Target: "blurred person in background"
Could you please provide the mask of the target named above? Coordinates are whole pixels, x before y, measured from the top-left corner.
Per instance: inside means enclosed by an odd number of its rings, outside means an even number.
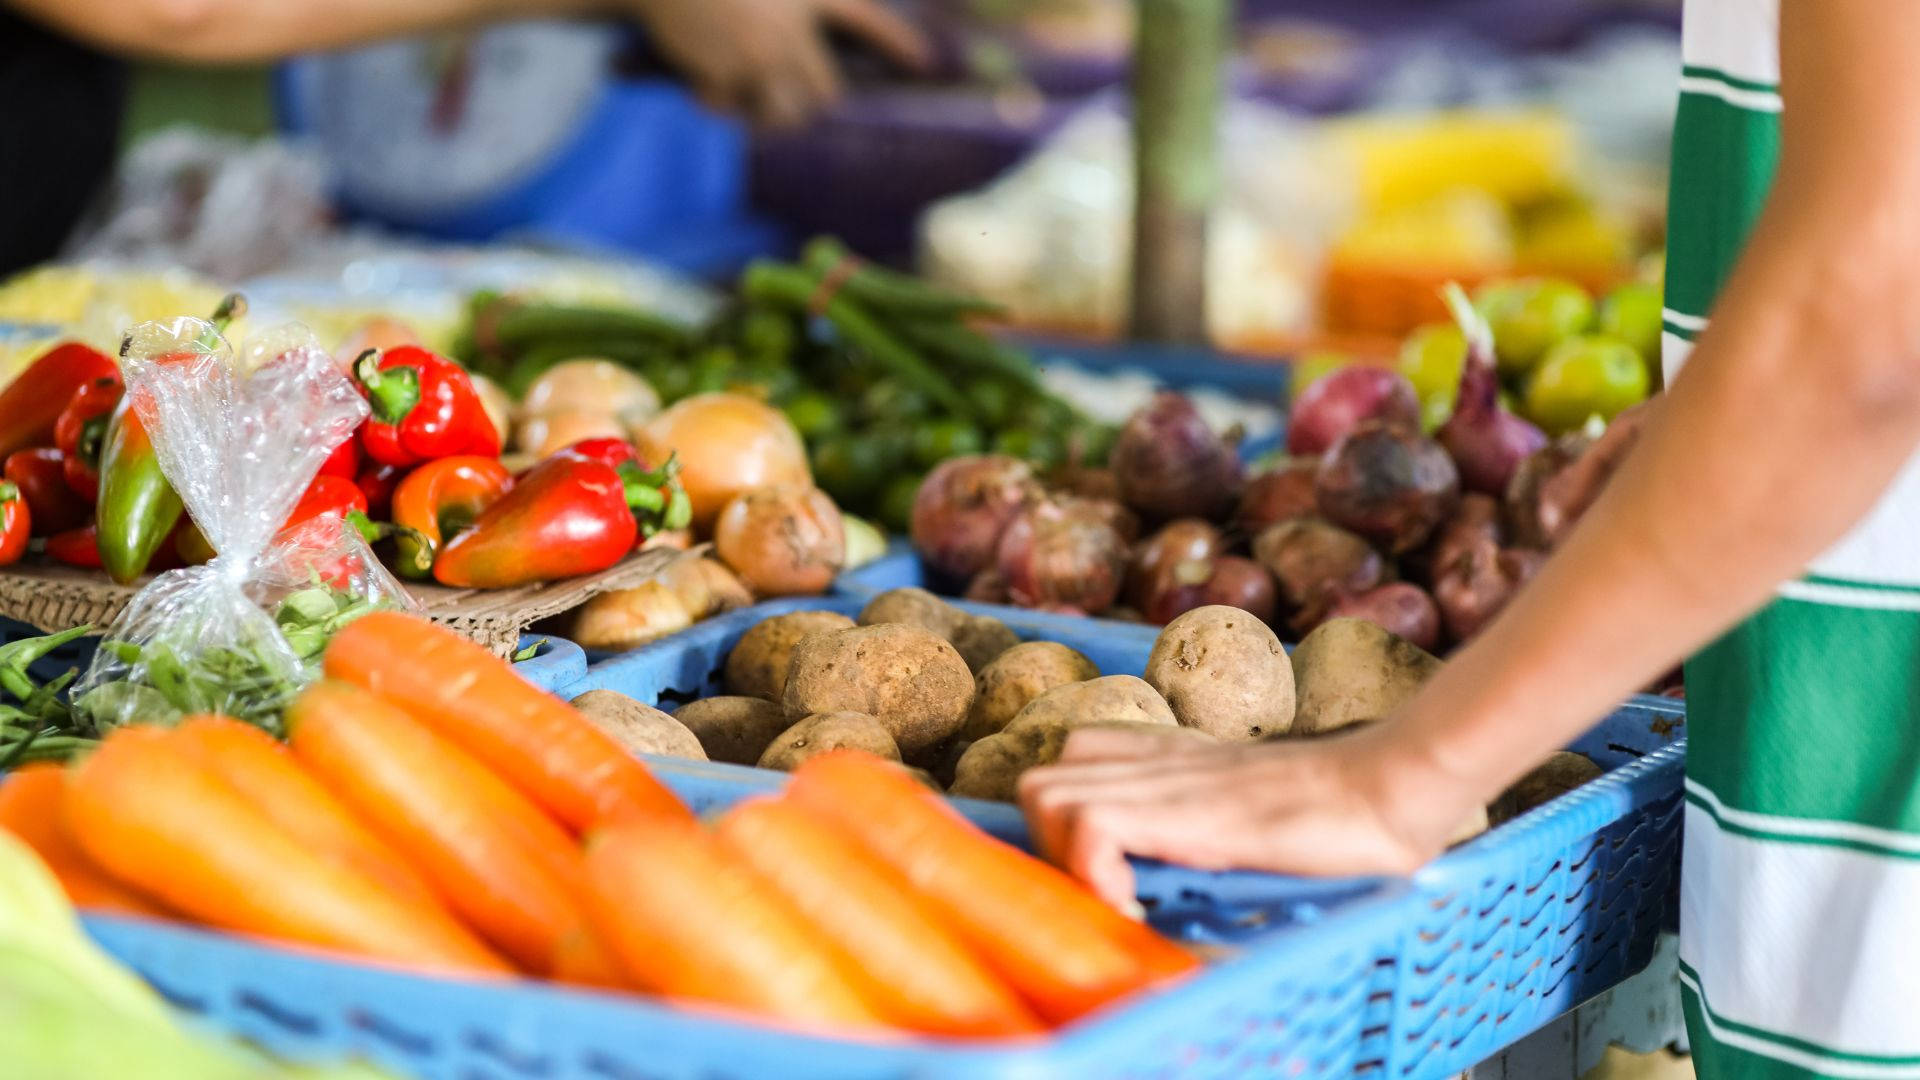
[[[111,170],[128,84],[122,57],[210,64],[266,61],[302,52],[346,47],[384,38],[464,28],[497,21],[545,17],[626,17],[641,25],[660,54],[682,72],[702,101],[772,127],[796,126],[839,98],[842,81],[828,44],[829,31],[843,31],[909,71],[924,69],[930,49],[920,33],[880,0],[211,0],[0,0],[0,248],[0,276],[53,256]]]

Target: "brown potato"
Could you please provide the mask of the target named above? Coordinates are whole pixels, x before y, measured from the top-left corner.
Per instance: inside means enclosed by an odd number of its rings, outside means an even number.
[[[1019,777],[1029,769],[1057,762],[1072,732],[1082,728],[1110,728],[1171,733],[1198,742],[1212,742],[1211,737],[1193,729],[1125,721],[1093,721],[1074,724],[1039,722],[1010,725],[1006,730],[974,742],[960,758],[948,793],[956,796],[1010,802],[1016,800]]]
[[[574,698],[570,703],[598,727],[617,740],[631,752],[708,761],[708,756],[699,740],[692,731],[669,714],[615,691],[596,689]]]
[[[966,740],[980,739],[998,732],[1033,699],[1057,686],[1099,678],[1100,673],[1095,665],[1078,651],[1056,642],[1035,641],[1015,645],[985,666],[976,676],[974,701],[960,736]]]
[[[802,611],[769,617],[747,631],[729,654],[724,671],[724,684],[729,694],[758,697],[777,702],[781,700],[787,680],[790,657],[795,644],[807,635],[851,627],[855,622],[844,615],[830,611]]]
[[[911,761],[954,736],[963,724],[973,697],[973,678],[960,654],[944,638],[925,628],[901,624],[881,624],[808,635],[793,647],[783,700],[788,717],[796,721],[812,714],[845,711],[863,712],[876,717],[893,736],[901,754]]]
[[[966,615],[949,636],[950,641],[968,664],[970,671],[977,673],[1000,656],[1021,642],[1012,629],[998,619],[987,616]]]
[[[1177,726],[1177,720],[1165,700],[1145,680],[1129,675],[1113,675],[1057,686],[1044,692],[1024,706],[1002,730],[1047,725],[1070,727],[1099,722],[1130,722]]]
[[[667,585],[657,581],[647,581],[633,588],[612,590],[593,596],[574,613],[570,637],[584,648],[603,651],[624,651],[677,632],[692,625],[696,616],[688,610],[680,596]]]
[[[927,590],[915,587],[904,587],[886,591],[874,597],[862,611],[856,621],[863,626],[893,623],[924,627],[947,639],[967,662],[970,670],[977,673],[995,658],[1020,642],[1014,632],[998,619],[966,613]]]
[[[1297,701],[1292,733],[1306,735],[1328,732],[1358,722],[1389,717],[1442,665],[1439,659],[1369,621],[1355,618],[1330,619],[1312,632],[1294,649],[1291,662]]]
[[[737,696],[717,696],[689,703],[675,712],[672,716],[694,734],[710,760],[743,765],[755,765],[772,741],[792,725],[780,705],[761,698]]]
[[[1585,755],[1569,751],[1557,751],[1541,764],[1514,783],[1489,808],[1490,817],[1495,824],[1510,820],[1602,776],[1604,770]]]
[[[843,711],[809,716],[785,731],[771,743],[758,761],[761,768],[790,772],[810,758],[833,750],[844,749],[860,750],[894,761],[900,761],[900,752],[893,738],[877,719],[865,713]]]
[[[1277,637],[1265,623],[1238,608],[1210,604],[1187,612],[1170,622],[1157,637],[1145,670],[1145,681],[1163,696],[1181,725],[1227,740],[1251,740],[1288,731],[1294,720],[1295,691],[1293,669]]]

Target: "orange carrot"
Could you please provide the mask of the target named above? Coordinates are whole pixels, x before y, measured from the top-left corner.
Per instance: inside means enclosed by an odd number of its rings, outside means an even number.
[[[551,977],[557,982],[592,988],[611,989],[632,989],[633,985],[600,936],[589,926],[584,926],[563,936],[556,947]]]
[[[66,827],[63,814],[63,801],[67,784],[65,770],[58,764],[46,762],[24,765],[0,781],[0,828],[11,832],[42,858],[75,906],[94,910],[167,918],[164,908],[109,877],[80,849]]]
[[[479,975],[507,974],[509,967],[442,909],[403,899],[364,874],[316,854],[278,828],[258,808],[157,729],[128,728],[117,730],[71,772],[64,801],[64,820],[83,850],[108,872],[195,919],[224,929],[351,953],[436,972]]]
[[[286,713],[291,745],[298,760],[417,866],[458,915],[529,972],[551,974],[564,941],[585,929],[583,864],[579,846],[558,824],[473,757],[394,706],[344,682],[322,681],[306,689]]]
[[[355,621],[333,637],[322,662],[327,676],[359,686],[399,706],[478,759],[576,832],[625,816],[659,814],[691,820],[689,810],[636,759],[572,707],[526,682],[506,663],[452,631],[397,612],[377,612]]]
[[[764,881],[724,851],[714,835],[690,822],[655,819],[617,824],[594,834],[587,844],[589,903],[596,925],[630,975],[642,987],[665,996],[737,1007],[771,1018],[813,1025],[875,1027],[886,1024],[848,980],[836,957],[807,922],[774,899]]]
[[[723,845],[767,881],[778,898],[813,925],[843,956],[844,966],[865,998],[890,1020],[903,1027],[938,1034],[968,1036],[1003,1036],[1044,1031],[1039,1021],[1008,986],[970,951],[966,943],[909,890],[906,882],[831,824],[790,800],[760,798],[738,804],[720,819],[715,830]]]
[[[788,796],[837,824],[899,873],[1048,1021],[1066,1022],[1169,976],[1191,971],[1200,962],[1171,942],[1109,907],[1061,871],[981,832],[901,769],[870,755],[844,750],[811,759],[796,772]]]
[[[258,727],[221,716],[193,716],[182,721],[171,736],[182,748],[265,814],[269,820],[309,850],[366,874],[403,898],[438,907],[440,900],[422,877],[304,768],[286,747]]]

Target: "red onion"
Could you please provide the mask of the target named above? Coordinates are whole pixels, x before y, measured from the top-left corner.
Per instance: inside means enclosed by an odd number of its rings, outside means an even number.
[[[1256,535],[1266,527],[1294,517],[1317,512],[1313,481],[1319,460],[1309,457],[1290,459],[1252,478],[1243,492],[1234,520],[1236,526],[1247,536]]]
[[[1439,648],[1441,633],[1441,615],[1433,599],[1417,586],[1402,581],[1381,586],[1362,594],[1342,599],[1328,611],[1326,618],[1355,617],[1370,621],[1423,649],[1433,653]]]
[[[1029,465],[1009,455],[970,455],[951,459],[935,467],[921,484],[914,501],[910,531],[914,546],[937,572],[957,579],[968,579],[993,563],[1001,533],[1024,504],[1034,497],[1038,489]]]
[[[1413,561],[1416,574],[1420,573],[1429,584],[1473,547],[1482,543],[1502,544],[1506,539],[1501,504],[1490,496],[1476,492],[1466,494],[1452,516],[1438,529],[1421,558]]]
[[[1095,468],[1075,466],[1063,466],[1049,476],[1051,487],[1057,490],[1086,498],[1101,499],[1117,502],[1121,499],[1118,478],[1110,468]]]
[[[1471,548],[1437,578],[1433,595],[1441,611],[1447,631],[1456,641],[1465,641],[1491,621],[1537,572],[1546,557],[1540,552],[1514,548],[1501,549],[1488,542]]]
[[[1366,592],[1387,580],[1387,566],[1377,551],[1365,540],[1318,517],[1299,517],[1267,528],[1253,541],[1254,558],[1275,578],[1277,596],[1294,629],[1301,633],[1322,621],[1328,608],[1342,597]]]
[[[1310,384],[1291,406],[1287,448],[1294,455],[1322,454],[1364,420],[1376,419],[1418,427],[1421,414],[1420,402],[1410,382],[1394,370],[1357,364],[1336,370]]]
[[[1203,563],[1224,549],[1225,544],[1219,528],[1198,518],[1181,518],[1170,522],[1145,540],[1136,544],[1130,558],[1125,590],[1127,602],[1152,618],[1158,607],[1155,598],[1176,586],[1182,578],[1196,591],[1205,574],[1195,578],[1195,571],[1185,566],[1191,563]]]
[[[1242,467],[1234,448],[1211,429],[1186,397],[1169,391],[1161,391],[1125,423],[1108,458],[1125,503],[1148,518],[1162,520],[1179,517],[1219,518],[1231,508],[1242,484]]]
[[[1538,427],[1500,407],[1498,399],[1499,384],[1491,330],[1456,285],[1448,289],[1447,298],[1468,345],[1453,411],[1436,436],[1457,464],[1463,486],[1469,490],[1496,495],[1503,494],[1520,462],[1546,445],[1547,437]]]
[[[963,594],[964,599],[975,602],[1005,604],[1010,602],[1006,584],[997,569],[989,568],[975,575],[969,582]]]
[[[1540,484],[1537,517],[1545,547],[1551,548],[1563,539],[1599,496],[1614,473],[1636,444],[1648,414],[1644,403],[1616,416],[1602,435],[1569,465],[1543,480]]]
[[[1085,500],[1064,502],[1042,501],[1025,507],[1003,531],[997,551],[997,567],[1013,603],[1021,606],[1050,609],[1065,605],[1086,613],[1098,614],[1114,604],[1126,569],[1127,547],[1124,538],[1096,509],[1091,513]]]
[[[1315,488],[1319,512],[1334,523],[1382,544],[1390,554],[1398,555],[1418,548],[1455,509],[1459,495],[1459,476],[1452,460],[1436,442],[1419,434],[1417,428],[1368,420],[1347,434],[1323,457],[1316,474]]]
[[[1541,508],[1542,496],[1548,482],[1567,469],[1584,454],[1591,441],[1582,435],[1576,433],[1561,436],[1520,463],[1511,480],[1505,495],[1506,518],[1513,542],[1530,547],[1545,549],[1550,542],[1542,521]]]
[[[1262,621],[1271,622],[1277,609],[1277,593],[1273,576],[1258,562],[1241,556],[1224,555],[1214,558],[1212,576],[1201,586],[1198,606],[1219,605],[1241,608]]]

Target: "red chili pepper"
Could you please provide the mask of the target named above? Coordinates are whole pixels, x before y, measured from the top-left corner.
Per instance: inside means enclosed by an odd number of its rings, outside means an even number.
[[[0,391],[0,459],[20,449],[54,444],[54,424],[77,390],[99,377],[118,377],[118,367],[111,358],[83,344],[68,341],[45,352]]]
[[[50,535],[46,542],[45,551],[48,556],[64,564],[89,569],[101,569],[103,565],[98,545],[95,525],[89,525]]]
[[[345,519],[355,512],[365,515],[369,502],[359,487],[350,480],[331,475],[321,475],[315,477],[290,514],[284,527],[290,528],[325,514],[335,514]]]
[[[91,503],[97,498],[101,452],[112,415],[125,391],[118,373],[112,376],[95,379],[79,389],[57,419],[55,429],[55,446],[65,455],[63,467],[67,482],[75,492]]]
[[[6,480],[18,486],[29,507],[35,535],[49,535],[79,527],[88,521],[93,513],[85,501],[69,487],[64,475],[64,455],[57,449],[45,447],[21,450],[7,456],[1,472]]]
[[[374,518],[385,518],[389,515],[393,496],[398,485],[409,473],[406,467],[381,464],[368,464],[362,468],[355,479],[356,486],[360,488],[368,501],[368,513]]]
[[[410,466],[438,458],[457,455],[499,456],[501,440],[466,372],[455,363],[417,346],[401,346],[382,354],[370,349],[355,360],[354,377],[372,407],[372,415],[361,431],[363,448],[370,458],[383,464]]]
[[[575,455],[616,467],[629,462],[638,463],[640,459],[637,449],[628,441],[611,437],[583,439],[566,447],[560,452]]]
[[[19,487],[11,482],[0,481],[0,566],[8,565],[18,561],[26,551],[32,528],[30,508]]]
[[[337,476],[351,481],[355,479],[360,470],[362,456],[358,438],[350,436],[335,448],[318,470],[319,476]]]
[[[433,460],[410,473],[394,490],[390,517],[397,528],[395,569],[404,577],[429,578],[436,554],[445,537],[453,535],[470,524],[513,486],[512,476],[498,458],[465,455]]]
[[[624,481],[614,467],[582,457],[560,454],[541,462],[480,514],[471,527],[446,542],[433,562],[433,577],[442,584],[459,587],[506,587],[597,572],[615,564],[633,549],[639,528],[627,503]]]

